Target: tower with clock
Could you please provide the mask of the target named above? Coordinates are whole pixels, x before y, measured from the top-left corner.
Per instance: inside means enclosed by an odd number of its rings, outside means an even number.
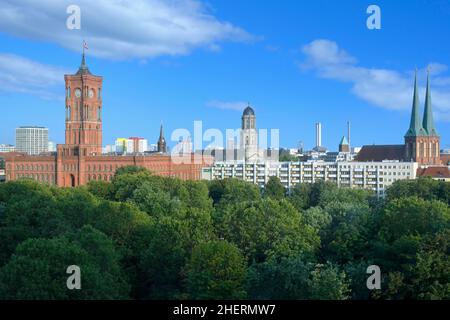
[[[74,75],[65,75],[66,93],[66,120],[65,143],[66,147],[71,147],[73,155],[79,152],[83,152],[85,156],[92,155],[101,155],[102,149],[102,77],[93,75],[87,66],[84,51],[83,53],[81,65],[78,70]]]

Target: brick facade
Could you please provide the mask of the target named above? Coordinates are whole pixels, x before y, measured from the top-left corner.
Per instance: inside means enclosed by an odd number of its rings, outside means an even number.
[[[143,167],[158,175],[179,178],[185,180],[201,180],[201,171],[203,167],[211,165],[213,161],[212,157],[205,157],[198,155],[186,155],[182,157],[173,158],[169,155],[159,153],[148,155],[137,155],[120,156],[102,155],[102,77],[92,75],[86,65],[84,55],[83,56],[82,64],[76,75],[65,75],[66,91],[66,119],[65,144],[57,146],[56,155],[31,156],[20,153],[0,153],[0,156],[5,158],[6,180],[9,181],[24,178],[30,178],[42,182],[63,187],[73,187],[86,184],[90,181],[110,181],[118,168],[133,165]]]

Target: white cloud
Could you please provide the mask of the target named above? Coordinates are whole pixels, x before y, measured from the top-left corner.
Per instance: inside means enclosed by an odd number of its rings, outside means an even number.
[[[404,110],[410,110],[412,102],[413,78],[413,71],[401,72],[393,70],[377,68],[371,68],[359,66],[357,59],[349,54],[338,46],[335,42],[328,40],[321,39],[313,41],[302,48],[302,51],[306,58],[304,62],[300,64],[300,68],[305,71],[312,70],[321,78],[336,80],[352,84],[352,93],[364,100],[376,106],[389,109]],[[448,78],[437,76],[448,70],[447,66],[439,63],[429,63],[432,86],[431,90],[434,109],[437,119],[442,120],[450,120],[450,92],[448,87],[449,83]],[[424,102],[425,83],[424,80],[426,67],[422,70],[419,70],[420,79],[423,85],[420,87],[422,102]]]
[[[248,104],[249,103],[237,101],[239,102],[227,102],[216,100],[212,100],[208,102],[205,104],[209,107],[225,110],[243,111],[247,106]]]
[[[64,74],[69,73],[61,68],[42,64],[16,55],[0,53],[0,92],[13,92],[30,94],[38,96],[44,99],[63,99],[64,85]]]
[[[197,48],[204,48],[215,51],[219,50],[219,41],[252,41],[254,37],[244,30],[224,21],[220,21],[209,12],[206,6],[197,0],[81,0],[75,2],[69,0],[56,1],[52,0],[3,0],[0,9],[0,31],[17,36],[37,40],[52,42],[71,50],[80,51],[83,38],[89,43],[89,53],[95,56],[116,59],[139,58],[149,58],[162,55],[181,55],[186,54]],[[75,3],[81,7],[81,30],[67,30],[66,21],[69,16],[66,12],[66,8]]]

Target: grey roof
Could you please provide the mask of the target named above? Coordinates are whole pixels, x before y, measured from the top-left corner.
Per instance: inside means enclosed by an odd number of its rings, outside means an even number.
[[[380,162],[384,160],[395,160],[404,161],[405,147],[404,145],[364,145],[361,149],[355,159],[355,161],[364,162]]]
[[[253,108],[249,107],[251,106],[249,105],[244,109],[243,114],[243,116],[255,116],[255,112],[254,112]]]

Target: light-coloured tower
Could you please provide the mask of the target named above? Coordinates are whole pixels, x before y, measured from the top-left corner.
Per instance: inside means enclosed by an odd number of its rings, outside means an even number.
[[[241,131],[240,144],[240,148],[245,151],[245,161],[256,161],[258,158],[258,136],[256,128],[256,118],[254,110],[248,105],[243,112],[242,119]]]
[[[317,123],[316,124],[316,149],[319,150],[322,145],[322,126],[320,122],[319,122]]]

